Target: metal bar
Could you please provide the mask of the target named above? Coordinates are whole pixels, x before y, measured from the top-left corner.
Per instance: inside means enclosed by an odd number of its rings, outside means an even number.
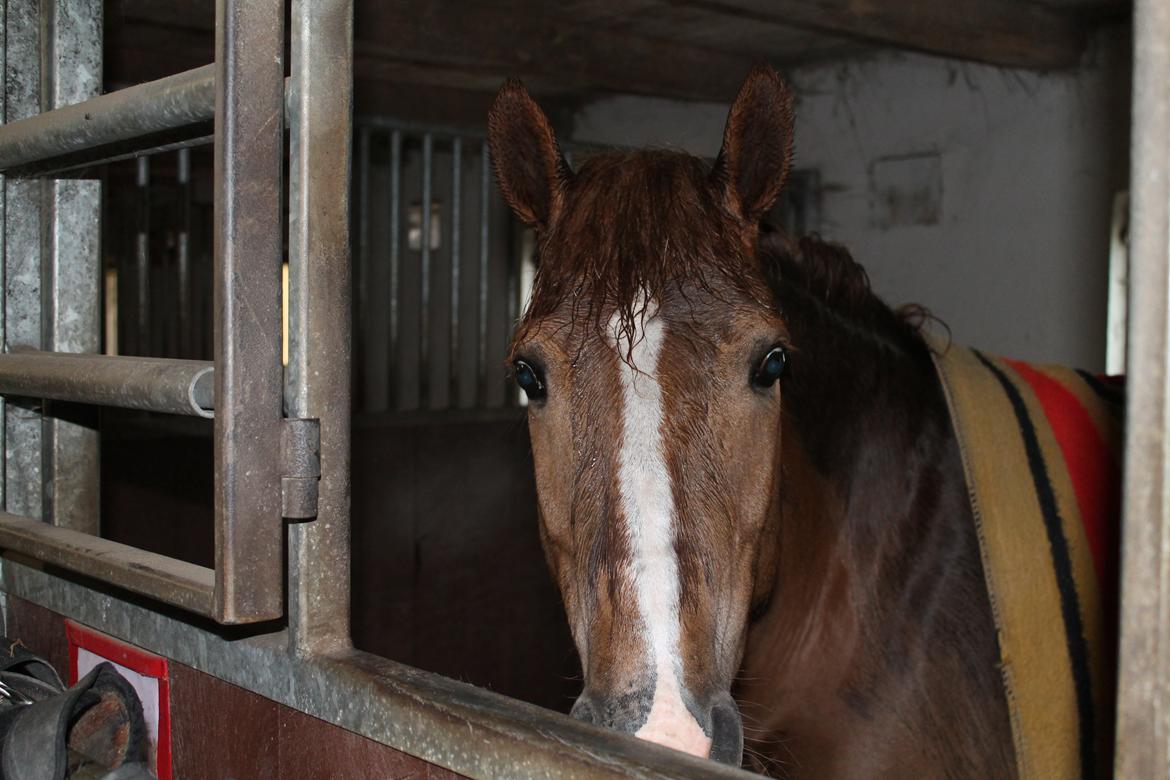
[[[1123,492],[1121,616],[1115,771],[1118,778],[1166,777],[1170,771],[1170,587],[1170,440],[1167,436],[1167,410],[1170,403],[1170,341],[1167,336],[1170,319],[1170,148],[1170,46],[1170,5],[1161,0],[1138,0],[1134,6],[1134,81],[1132,129],[1128,363],[1125,471]]]
[[[216,0],[215,214],[215,406],[220,412],[215,417],[216,619],[228,623],[276,618],[283,613],[283,525],[281,509],[280,435],[282,415],[281,276],[283,240],[282,189],[284,94],[284,0]]]
[[[303,654],[287,652],[281,633],[227,639],[214,631],[130,602],[95,598],[92,589],[18,562],[0,559],[3,591],[272,700],[375,741],[471,777],[543,778],[556,777],[670,778],[717,780],[758,780],[758,775],[672,750],[454,680],[358,651]]]
[[[389,331],[388,380],[389,396],[387,406],[392,411],[398,408],[398,382],[400,375],[399,346],[401,241],[401,189],[402,135],[401,131],[396,130],[391,133],[391,159],[389,171],[390,179],[390,212]]]
[[[484,143],[481,148],[479,246],[478,302],[477,353],[477,396],[480,406],[486,406],[487,398],[487,329],[488,315],[490,238],[489,227],[490,221],[491,171],[488,145]]]
[[[289,639],[294,650],[308,654],[349,647],[351,346],[351,290],[349,244],[350,208],[352,52],[353,0],[294,0],[292,7],[291,69],[296,99],[290,121],[290,217],[289,240],[290,284],[290,349],[287,396],[290,417],[319,419],[321,468],[316,521],[291,525],[289,531]]]
[[[426,408],[430,407],[430,302],[431,286],[430,273],[431,249],[430,245],[433,157],[433,136],[428,133],[423,135],[423,158],[420,226],[420,296],[419,349],[419,408]]]
[[[59,179],[49,182],[48,243],[43,259],[45,347],[55,352],[96,353],[100,350],[101,320],[101,283],[100,212],[102,184],[99,179],[77,180]],[[96,409],[71,409],[65,414],[51,403],[45,407],[44,430],[45,516],[58,526],[97,535],[100,527],[98,419]],[[102,0],[54,0],[41,11],[50,14],[47,51],[43,53],[44,66],[49,76],[50,98],[53,108],[79,103],[100,93],[102,68]]]
[[[357,386],[362,395],[356,402],[360,408],[377,408],[373,390],[375,386],[374,371],[365,349],[370,340],[369,290],[371,285],[370,240],[370,133],[368,128],[362,128],[359,139],[358,230],[358,260],[357,317],[359,324],[356,336],[358,354],[364,358],[359,364],[363,382]]]
[[[0,513],[0,548],[29,556],[46,564],[57,566],[196,613],[207,615],[211,613],[214,579],[212,570],[101,538],[93,535],[6,513]],[[108,604],[113,600],[97,598],[95,593],[93,600]]]
[[[179,187],[180,211],[180,221],[176,247],[177,253],[179,350],[178,354],[183,357],[190,357],[196,352],[192,342],[191,245],[192,188],[190,177],[190,149],[184,148],[177,151],[177,180]]]
[[[43,344],[41,267],[43,211],[46,207],[48,188],[47,182],[13,179],[6,179],[5,263],[5,349],[20,348],[41,349]],[[43,29],[39,0],[8,0],[5,9],[6,39],[5,98],[6,121],[13,122],[38,114],[42,106],[41,49]],[[43,427],[40,402],[8,400],[6,407],[6,510],[35,519],[43,517]]]
[[[448,408],[457,408],[460,404],[459,360],[460,296],[461,272],[462,192],[462,139],[456,137],[452,143],[452,173],[450,218],[451,224],[450,255],[450,283],[449,386]]]
[[[215,103],[215,65],[208,65],[158,80],[131,87],[16,121],[0,127],[0,171],[41,164],[93,149],[190,128],[192,135],[205,135],[204,125],[212,121]]]
[[[0,351],[7,349],[7,329],[6,325],[7,299],[7,241],[8,177],[0,173]],[[0,75],[0,122],[7,122],[7,78],[8,26],[7,0],[0,0]],[[6,399],[0,396],[0,508],[7,506],[7,460],[8,412]]]
[[[135,287],[136,291],[135,308],[135,340],[134,351],[140,355],[151,355],[150,298],[150,157],[139,157],[136,162],[136,203],[137,209],[135,247]]]
[[[214,398],[214,368],[210,361],[177,360],[156,358],[30,351],[18,351],[0,354],[0,394],[13,395],[213,418]]]

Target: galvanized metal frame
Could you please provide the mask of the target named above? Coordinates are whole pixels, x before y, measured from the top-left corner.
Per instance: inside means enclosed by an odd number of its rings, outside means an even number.
[[[216,590],[214,618],[223,622],[247,622],[280,617],[283,613],[283,520],[281,516],[281,465],[279,461],[283,387],[281,351],[281,273],[284,229],[281,204],[285,99],[284,78],[284,0],[216,0],[215,219],[215,342],[216,386],[215,461]]]
[[[1170,75],[1170,5],[1161,0],[1138,0],[1134,7],[1134,81],[1132,139],[1126,461],[1122,550],[1121,633],[1115,772],[1118,778],[1148,778],[1170,776],[1170,470],[1170,439],[1166,436],[1170,403],[1170,235]]]
[[[281,198],[285,102],[283,2],[220,0],[217,5],[217,64],[100,97],[101,0],[9,0],[5,8],[5,125],[0,128],[0,167],[4,172],[4,354],[0,356],[0,391],[9,395],[5,408],[5,513],[0,514],[0,546],[229,623],[269,620],[283,615],[283,484],[282,441],[305,448],[316,442],[316,424],[288,428],[283,412],[280,279],[283,245]],[[98,182],[42,178],[45,172],[126,153],[127,145],[150,149],[162,138],[201,138],[214,114],[216,133],[216,366],[197,362],[62,354],[96,351],[99,337]],[[96,426],[52,414],[59,402],[111,405],[209,417],[216,408],[216,568],[212,571],[95,538],[98,526]],[[299,499],[288,502],[299,517],[312,510],[305,500],[315,494],[315,452],[291,452],[308,471],[290,476]],[[148,305],[149,240],[145,231],[137,240],[140,309]],[[139,186],[147,198],[149,158],[138,159]]]

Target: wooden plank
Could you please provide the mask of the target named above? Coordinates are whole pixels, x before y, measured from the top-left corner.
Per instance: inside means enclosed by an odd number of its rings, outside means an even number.
[[[880,44],[1010,67],[1049,69],[1072,67],[1078,63],[1087,41],[1083,25],[1069,15],[1039,4],[1010,0],[952,0],[948,2],[904,2],[900,0],[874,0],[862,3],[849,0],[675,0],[678,4],[715,10],[751,21],[768,22]]]
[[[537,89],[556,87],[561,90],[602,90],[690,98],[728,100],[735,92],[751,64],[751,58],[595,26],[574,24],[552,17],[540,7],[489,7],[446,0],[432,0],[424,5],[363,3],[358,6],[355,25],[359,75],[481,89],[510,75],[526,79]],[[371,39],[372,30],[379,32],[376,40]]]

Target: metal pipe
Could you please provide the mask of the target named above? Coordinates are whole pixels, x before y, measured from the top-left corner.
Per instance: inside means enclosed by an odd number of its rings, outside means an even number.
[[[420,226],[420,300],[419,351],[419,408],[428,408],[430,404],[430,285],[430,247],[433,147],[433,136],[428,133],[423,135],[423,158]]]
[[[401,247],[401,176],[402,132],[395,129],[391,135],[390,192],[390,228],[389,331],[388,381],[389,397],[386,402],[391,411],[398,409],[398,379],[400,372],[398,343],[399,339],[399,310]]]
[[[449,387],[448,408],[457,408],[460,403],[459,362],[459,351],[461,260],[460,254],[461,250],[462,215],[461,203],[462,195],[462,139],[456,137],[452,144],[452,181],[450,217],[451,223],[450,268],[449,375]]]
[[[489,244],[490,203],[491,191],[490,187],[491,175],[489,148],[485,142],[481,148],[480,197],[480,213],[479,238],[480,246],[479,265],[477,370],[477,395],[480,405],[486,406],[487,398],[487,333],[489,286],[488,278],[490,249]]]
[[[215,97],[215,65],[208,65],[168,77],[99,96],[83,102],[42,113],[0,127],[0,167],[2,171],[38,164],[95,148],[125,142],[138,138],[208,123],[213,120]]]
[[[143,156],[136,160],[136,180],[137,224],[135,252],[136,264],[136,343],[133,350],[141,355],[152,354],[153,346],[150,341],[152,333],[150,326],[150,197],[150,158]]]
[[[0,353],[0,394],[94,404],[210,418],[214,416],[213,367],[212,362],[138,357],[32,351]]]
[[[357,364],[362,381],[354,385],[360,395],[355,400],[359,407],[369,409],[377,403],[373,398],[372,387],[373,368],[367,358],[366,351],[370,330],[369,290],[371,286],[370,229],[369,207],[370,195],[370,154],[371,134],[368,128],[361,128],[358,146],[359,161],[358,176],[357,295],[356,303],[358,327],[355,336],[356,352],[364,358]]]
[[[291,69],[297,99],[290,114],[289,249],[290,277],[290,351],[287,398],[289,416],[319,420],[321,465],[316,521],[288,526],[288,640],[298,656],[334,650],[349,646],[350,558],[351,291],[350,216],[352,57],[353,0],[294,0],[292,4]]]
[[[210,569],[74,530],[55,526],[25,517],[0,512],[0,548],[20,553],[47,564],[63,568],[204,615],[211,615],[214,572]],[[93,601],[118,603],[116,599],[100,598],[90,590]]]
[[[180,209],[180,227],[177,240],[177,248],[179,355],[189,357],[195,353],[192,337],[191,309],[192,305],[191,288],[191,243],[192,191],[190,175],[190,149],[184,148],[177,151],[177,179],[179,187]]]

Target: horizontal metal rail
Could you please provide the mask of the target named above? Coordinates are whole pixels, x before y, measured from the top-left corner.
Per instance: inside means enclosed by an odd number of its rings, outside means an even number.
[[[38,173],[47,169],[67,167],[114,156],[122,151],[119,145],[148,137],[147,147],[156,147],[178,140],[173,134],[181,134],[196,138],[207,135],[214,115],[215,97],[215,65],[207,65],[171,76],[109,93],[92,99],[0,126],[0,171],[14,175]]]
[[[214,414],[214,370],[212,362],[204,361],[30,351],[0,354],[0,394],[33,397],[211,418]]]
[[[0,511],[0,548],[24,555],[46,564],[57,566],[202,615],[212,616],[214,603],[214,571],[210,569],[91,535]]]

